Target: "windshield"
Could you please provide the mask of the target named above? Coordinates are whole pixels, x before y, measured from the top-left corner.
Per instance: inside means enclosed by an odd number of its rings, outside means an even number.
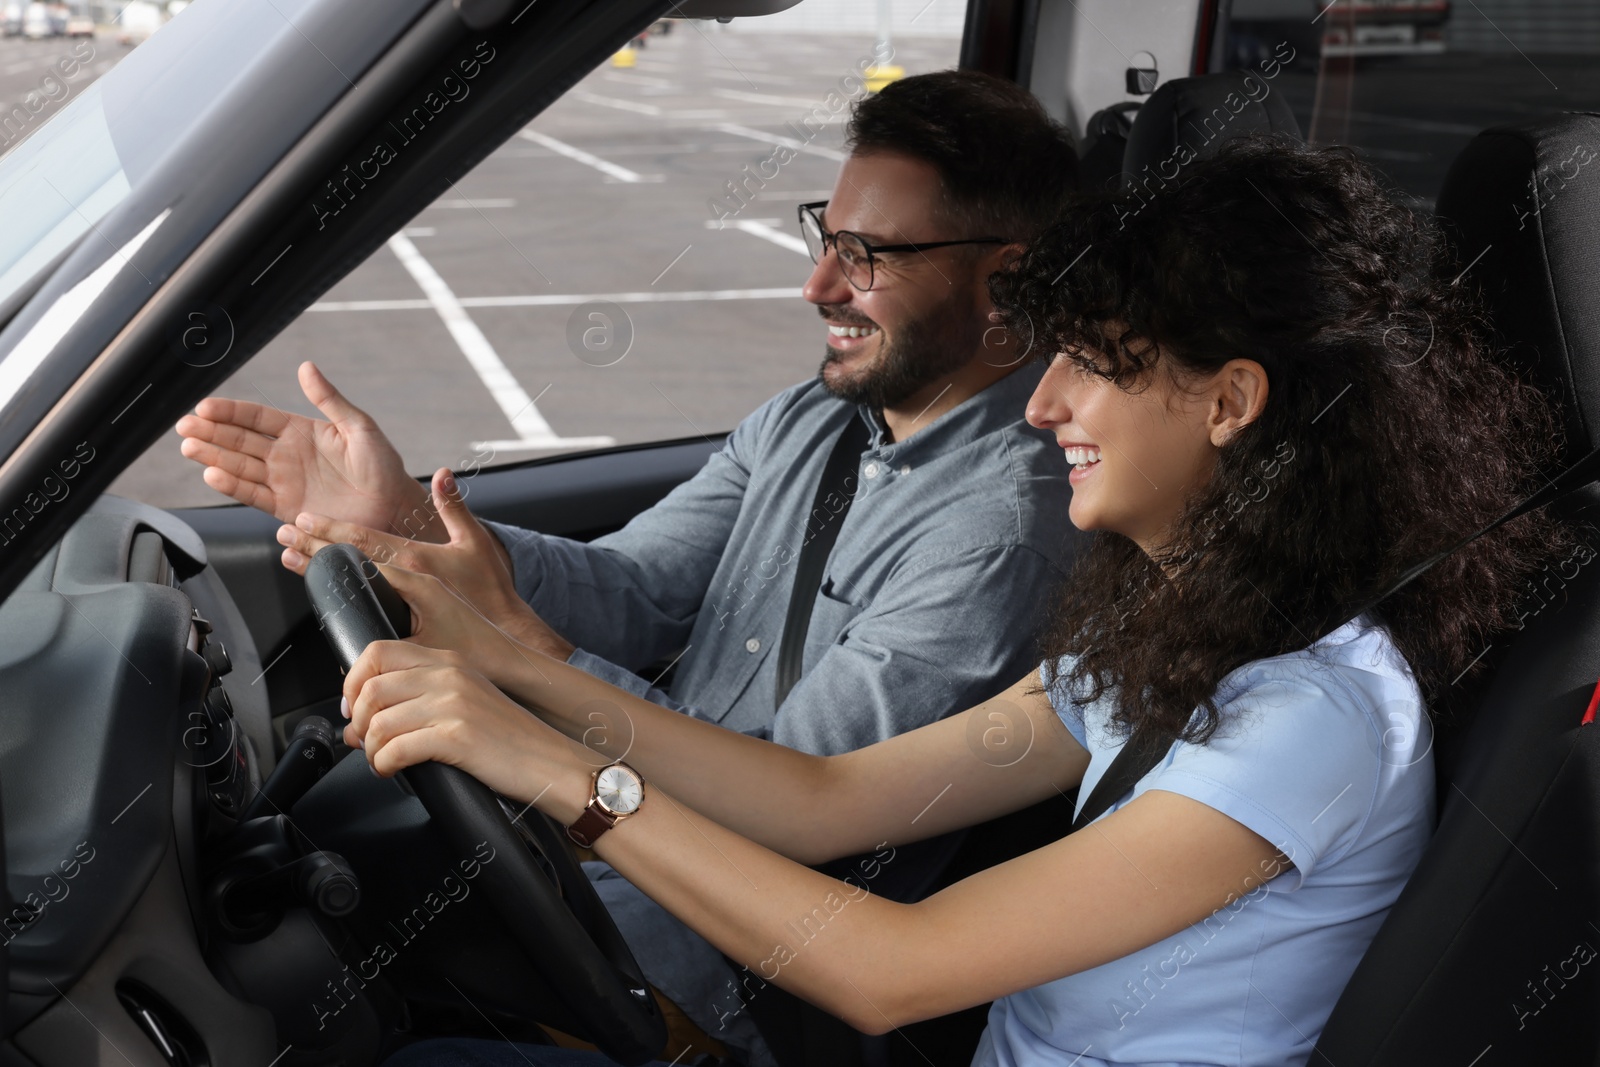
[[[37,136],[27,140],[0,161],[0,217],[8,221],[0,231],[0,301],[4,301],[127,195],[131,185],[115,152],[102,104],[102,83],[96,82]]]
[[[313,0],[198,0],[16,145],[0,161],[0,306],[63,250],[92,229],[147,176],[175,143],[266,53],[272,38],[297,32],[293,22]]]

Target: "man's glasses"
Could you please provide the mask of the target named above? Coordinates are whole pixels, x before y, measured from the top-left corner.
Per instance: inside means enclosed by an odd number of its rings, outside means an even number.
[[[1009,238],[991,237],[886,245],[872,243],[857,233],[846,231],[831,232],[822,225],[821,216],[828,200],[798,205],[798,217],[808,251],[814,263],[820,262],[830,247],[835,250],[841,268],[848,282],[860,292],[872,289],[875,275],[875,257],[880,253],[919,252],[948,246],[972,244],[1010,244]]]

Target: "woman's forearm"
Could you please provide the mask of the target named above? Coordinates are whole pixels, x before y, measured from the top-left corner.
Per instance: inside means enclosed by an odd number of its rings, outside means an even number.
[[[748,971],[740,980],[749,996],[770,981],[842,1018],[857,1029],[878,1034],[909,1019],[908,1006],[925,975],[902,965],[908,954],[926,939],[917,921],[917,907],[886,900],[872,892],[876,871],[863,869],[841,880],[808,869],[694,810],[653,779],[646,784],[643,807],[597,839],[595,853]],[[570,763],[552,773],[540,768],[532,777],[550,779],[551,788],[536,801],[539,807],[558,821],[571,823],[587,800],[587,777]],[[888,850],[882,865],[893,865],[893,850]]]
[[[530,650],[495,680],[503,690],[559,730],[609,760],[623,759],[674,797],[722,825],[785,856],[806,863],[815,863],[860,850],[838,836],[832,812],[845,810],[837,773],[829,760],[735,732],[662,707],[625,692],[563,662]]]

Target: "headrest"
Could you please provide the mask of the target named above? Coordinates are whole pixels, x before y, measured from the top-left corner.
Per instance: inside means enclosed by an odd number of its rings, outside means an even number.
[[[1194,159],[1211,157],[1226,140],[1252,133],[1285,133],[1299,141],[1302,133],[1287,102],[1264,75],[1247,71],[1231,71],[1171,80],[1158,87],[1136,114],[1123,156],[1123,180],[1126,187],[1151,177],[1171,181],[1179,170]]]
[[[1567,432],[1566,463],[1600,445],[1600,114],[1568,113],[1529,123],[1496,127],[1482,132],[1456,157],[1442,185],[1435,209],[1457,253],[1462,284],[1475,284],[1481,292],[1511,362],[1562,402]]]

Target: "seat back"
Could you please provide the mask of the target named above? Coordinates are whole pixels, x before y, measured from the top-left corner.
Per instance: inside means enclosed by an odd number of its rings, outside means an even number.
[[[1079,176],[1081,185],[1090,192],[1113,191],[1120,186],[1138,186],[1154,191],[1165,181],[1173,180],[1190,159],[1210,157],[1227,140],[1250,133],[1278,133],[1301,139],[1300,129],[1288,104],[1263,75],[1245,71],[1227,71],[1170,80],[1161,84],[1146,101],[1121,101],[1090,116],[1080,145]]]
[[[1439,829],[1332,1012],[1311,1062],[1342,1067],[1403,1067],[1431,1063],[1483,1066],[1600,1062],[1600,725],[1580,726],[1600,673],[1600,565],[1593,565],[1599,541],[1541,575],[1523,631],[1505,636],[1495,669],[1473,698],[1459,744],[1437,751],[1442,793]],[[1563,401],[1569,463],[1600,442],[1600,115],[1571,114],[1536,123],[1492,129],[1478,136],[1460,155],[1445,179],[1437,207],[1464,271],[1456,283],[1480,288],[1510,361]],[[1600,527],[1600,491],[1592,486],[1566,513]]]
[[[1124,155],[1134,116],[1142,105],[1142,101],[1121,101],[1094,113],[1087,122],[1079,146],[1078,172],[1080,185],[1089,191],[1113,191],[1121,186]]]
[[[1250,134],[1280,134],[1301,140],[1300,128],[1286,100],[1266,78],[1248,71],[1229,71],[1170,80],[1159,86],[1137,111],[1127,137],[1122,164],[1122,186],[1152,193],[1178,177],[1191,160],[1211,157],[1227,141]]]

